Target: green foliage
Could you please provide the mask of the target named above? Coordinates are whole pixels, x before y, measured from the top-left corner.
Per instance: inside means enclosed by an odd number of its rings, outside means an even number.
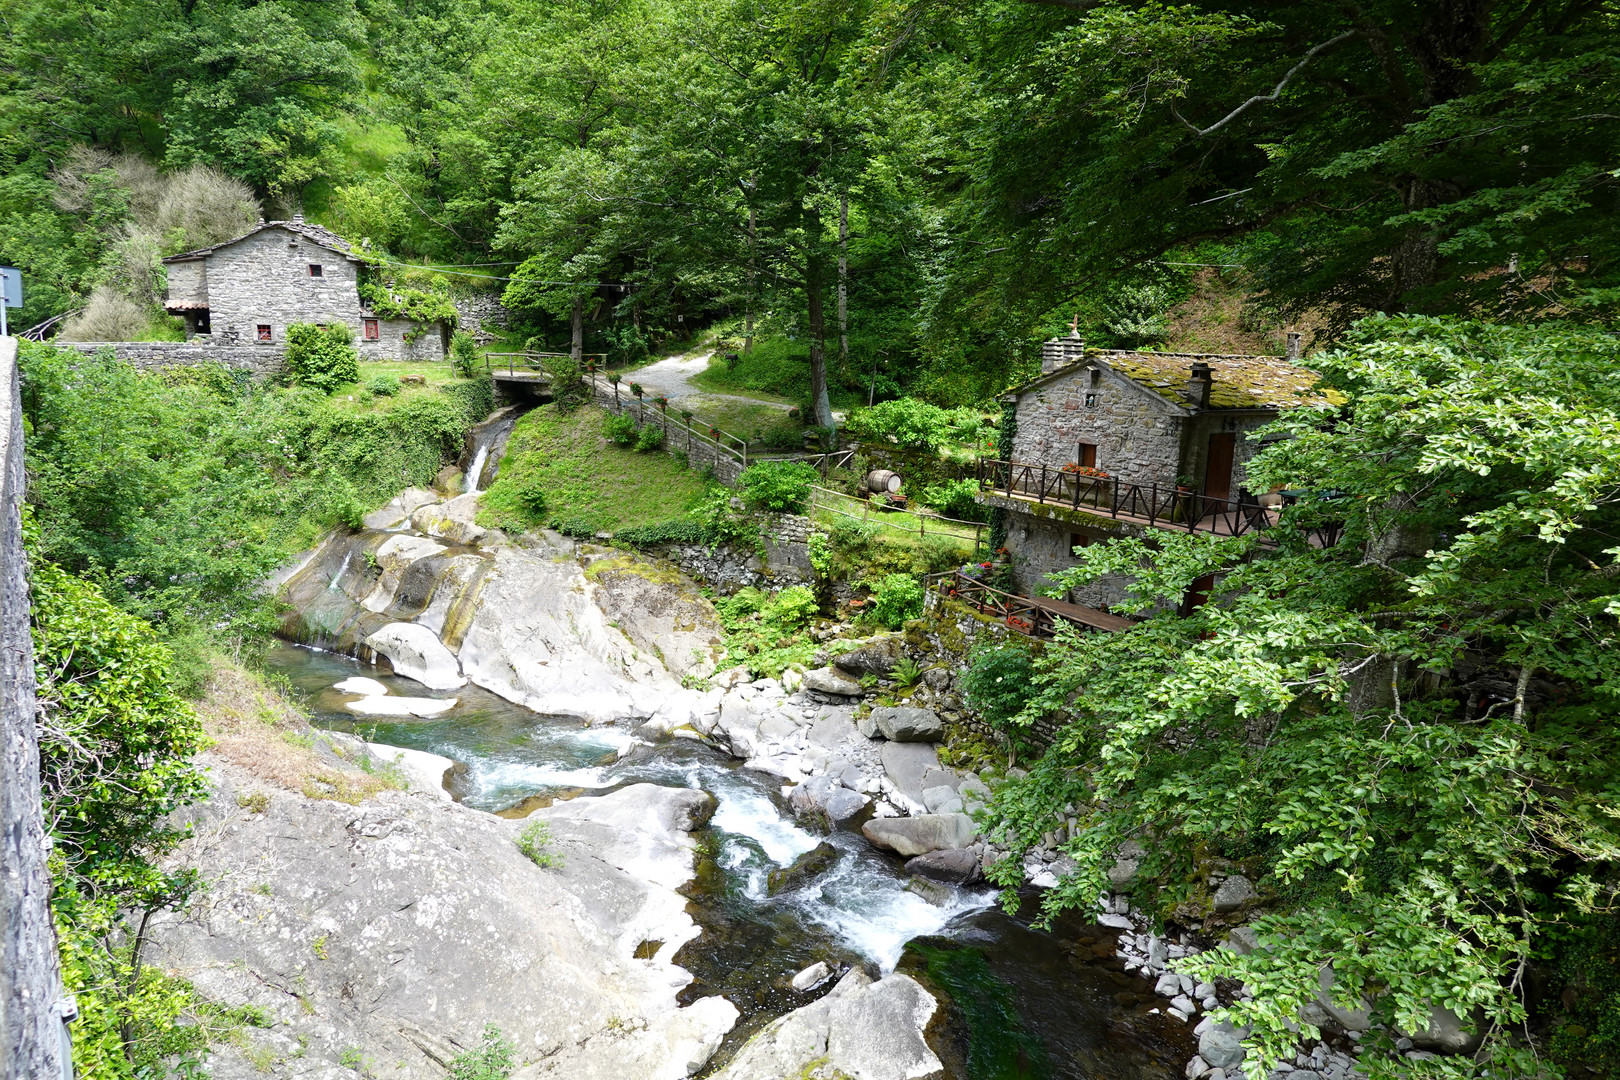
[[[639,452],[646,452],[659,449],[663,446],[664,438],[664,431],[658,424],[649,423],[642,426],[637,434],[635,441],[635,449]]]
[[[515,841],[518,850],[539,867],[544,868],[560,867],[563,862],[563,855],[548,850],[554,841],[548,823],[537,820],[532,822],[521,831]]]
[[[779,460],[767,460],[750,466],[741,474],[740,481],[747,503],[755,509],[802,514],[812,491],[820,476],[814,468],[802,462]]]
[[[1620,776],[1612,717],[1620,660],[1611,646],[1620,600],[1614,536],[1620,525],[1620,460],[1610,433],[1620,421],[1619,344],[1609,335],[1564,326],[1529,329],[1407,318],[1365,322],[1343,350],[1314,358],[1355,404],[1284,419],[1275,428],[1294,437],[1273,443],[1248,468],[1252,484],[1310,491],[1272,533],[1277,550],[1254,559],[1254,541],[1173,534],[1083,548],[1081,566],[1054,577],[1057,591],[1114,571],[1135,576],[1135,597],[1120,607],[1150,616],[1130,633],[1067,636],[1037,661],[1036,693],[1014,724],[1047,714],[1068,718],[1057,740],[1026,777],[997,791],[995,832],[1014,855],[994,873],[1010,885],[1020,854],[1077,807],[1081,822],[1064,849],[1078,869],[1046,896],[1047,912],[1093,902],[1124,839],[1142,838],[1144,878],[1171,884],[1155,900],[1172,906],[1210,855],[1251,860],[1281,903],[1254,923],[1269,947],[1250,954],[1204,953],[1190,971],[1243,979],[1257,995],[1228,1009],[1233,1021],[1254,1025],[1250,1055],[1261,1069],[1316,1032],[1292,1023],[1330,963],[1342,998],[1371,997],[1377,1017],[1406,1030],[1423,1026],[1434,1002],[1493,1027],[1484,1054],[1503,1075],[1522,1075],[1524,1051],[1502,1036],[1526,1016],[1513,974],[1564,938],[1564,927],[1600,916],[1620,891]],[[1223,575],[1217,596],[1184,618],[1172,613],[1192,581],[1210,571]],[[1327,550],[1307,543],[1302,527],[1342,518],[1345,538]]]
[[[668,543],[691,544],[705,543],[710,539],[708,529],[699,522],[687,519],[662,522],[644,526],[635,526],[614,532],[614,540],[637,547],[650,547]]]
[[[948,480],[925,486],[920,495],[921,501],[946,517],[964,521],[983,522],[988,521],[990,508],[977,502],[976,497],[979,491],[977,482],[968,478]]]
[[[507,1080],[514,1066],[514,1047],[496,1024],[485,1025],[479,1045],[456,1057],[449,1064],[448,1080]]]
[[[271,615],[256,587],[280,562],[334,523],[353,523],[408,482],[426,486],[445,461],[459,453],[466,430],[488,412],[488,380],[379,400],[361,413],[343,401],[302,388],[282,389],[237,380],[221,368],[144,374],[107,356],[89,357],[30,344],[21,355],[24,414],[31,433],[25,447],[45,557],[98,584],[115,604],[163,626],[168,637],[205,625],[231,636],[258,633]]]
[[[582,375],[580,364],[569,356],[554,356],[545,358],[544,363],[545,370],[550,380],[555,407],[560,411],[567,412],[588,401],[590,396],[590,390]]]
[[[635,445],[638,433],[638,428],[634,419],[629,413],[613,413],[606,417],[603,424],[604,432],[614,444],[623,447],[631,447]]]
[[[541,519],[545,517],[548,506],[544,477],[537,475],[530,475],[510,486],[510,495],[532,519]]]
[[[1029,649],[1019,644],[1007,643],[998,645],[982,645],[971,652],[968,668],[961,675],[961,687],[964,701],[1004,738],[1013,761],[1034,749],[1027,737],[1030,725],[1035,718],[1025,712],[1036,692],[1035,667]]]
[[[382,284],[363,278],[358,284],[358,292],[363,305],[375,315],[384,319],[406,319],[418,324],[406,337],[412,338],[437,323],[456,325],[459,316],[446,286],[435,280],[429,280],[416,287],[396,282],[392,285]]]
[[[1113,298],[1103,306],[1102,325],[1124,348],[1139,348],[1163,341],[1169,329],[1168,309],[1172,301],[1168,289],[1155,283],[1130,283],[1120,287]]]
[[[380,374],[368,378],[365,383],[365,391],[374,396],[384,396],[391,397],[399,394],[401,387],[400,381],[396,376],[389,374]]]
[[[818,647],[805,632],[818,613],[819,606],[812,588],[801,585],[781,590],[772,596],[752,587],[741,589],[730,597],[717,600],[715,606],[726,632],[726,661],[744,663],[755,676],[778,677],[786,666],[806,663]]]
[[[450,344],[449,359],[453,370],[462,378],[473,378],[478,372],[479,351],[476,341],[472,335],[465,331],[457,330],[452,336]]]
[[[976,409],[966,408],[945,409],[914,398],[899,398],[854,411],[846,426],[849,433],[864,438],[893,441],[904,447],[935,451],[950,445],[963,443],[974,444],[982,422]]]
[[[907,621],[919,617],[922,613],[925,594],[921,583],[910,574],[892,573],[871,585],[872,591],[870,614],[879,623],[891,629],[898,629]]]
[[[358,354],[353,344],[352,330],[340,325],[324,328],[308,323],[289,324],[286,333],[286,368],[293,382],[330,394],[339,387],[359,380]]]
[[[907,655],[900,658],[896,663],[892,672],[893,681],[900,687],[907,688],[915,686],[920,680],[924,669],[911,657]]]

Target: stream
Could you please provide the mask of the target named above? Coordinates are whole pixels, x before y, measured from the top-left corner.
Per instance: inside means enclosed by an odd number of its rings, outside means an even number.
[[[962,1080],[1037,1078],[1088,1080],[1172,1080],[1196,1048],[1190,1029],[1157,1012],[1151,984],[1127,974],[1113,954],[1113,933],[1076,919],[1060,923],[1048,934],[1001,910],[991,889],[937,886],[930,897],[911,890],[899,861],[874,849],[856,832],[838,830],[826,838],[797,825],[775,777],[747,769],[711,748],[679,737],[648,748],[622,729],[537,714],[471,685],[452,692],[431,692],[416,682],[350,658],[277,641],[267,656],[267,667],[284,678],[320,726],[353,733],[372,741],[436,753],[458,763],[449,780],[452,795],[469,806],[517,817],[553,799],[603,793],[637,782],[700,788],[716,796],[719,807],[700,840],[696,880],[686,888],[692,916],[704,931],[675,957],[694,977],[681,1002],[721,993],[737,1006],[742,1018],[706,1071],[714,1070],[759,1027],[823,994],[832,982],[804,994],[787,987],[790,976],[821,959],[834,966],[863,965],[876,974],[901,969],[949,999],[930,1028],[930,1038],[949,1075]],[[457,706],[431,720],[379,721],[350,714],[331,684],[356,674],[379,680],[399,694],[459,698]],[[825,838],[838,850],[832,867],[799,886],[770,897],[766,875],[816,847]]]

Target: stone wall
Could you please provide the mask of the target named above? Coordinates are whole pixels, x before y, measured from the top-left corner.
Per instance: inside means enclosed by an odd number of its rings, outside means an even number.
[[[28,599],[20,519],[25,482],[16,338],[0,338],[0,846],[0,1028],[0,1080],[71,1077],[71,1068],[65,1066],[68,1010],[63,998],[55,939],[48,906],[50,882],[46,871],[47,843],[42,817],[36,725],[36,701]]]
[[[1057,466],[1076,461],[1080,442],[1096,445],[1096,467],[1138,483],[1174,486],[1183,466],[1183,419],[1165,399],[1112,370],[1079,366],[1020,396],[1017,405],[1017,432],[1011,456],[1013,460]]]
[[[813,528],[811,519],[802,515],[766,514],[761,528],[766,555],[736,545],[668,544],[651,549],[650,553],[673,562],[691,577],[722,595],[730,595],[745,587],[781,587],[815,580],[808,556],[808,537]]]
[[[1015,591],[1025,595],[1039,595],[1049,586],[1048,575],[1075,566],[1079,561],[1073,554],[1073,549],[1086,543],[1101,542],[1118,533],[1092,527],[1079,520],[1083,515],[1073,515],[1077,520],[1044,517],[1014,510],[1009,513],[1007,529],[1007,545],[1011,554]],[[1131,579],[1124,575],[1110,574],[1083,587],[1069,590],[1063,598],[1070,602],[1090,607],[1105,609],[1124,598]]]
[[[347,256],[323,246],[294,231],[273,226],[208,254],[207,279],[210,322],[215,341],[254,344],[258,325],[270,325],[273,343],[284,344],[287,325],[298,322],[346,325],[361,337],[361,308],[357,287],[357,263]],[[322,267],[321,277],[309,276],[311,263]]]
[[[509,325],[509,313],[494,294],[481,293],[455,297],[454,303],[458,313],[458,327],[472,334],[479,344],[487,344]]]
[[[213,343],[201,336],[185,342],[54,342],[60,347],[74,349],[86,355],[109,349],[117,358],[144,370],[175,366],[218,364],[231,368],[251,371],[256,378],[264,378],[279,374],[285,366],[285,344],[255,345],[233,345]]]
[[[356,332],[356,344],[361,360],[442,361],[446,355],[442,333],[437,325],[425,326],[403,319],[380,319],[379,324],[379,339],[374,341],[363,340],[363,332]]]
[[[621,388],[616,399],[610,384],[598,379],[595,384],[595,400],[598,405],[615,412],[626,413],[637,420],[638,427],[652,425],[662,428],[666,433],[663,450],[672,456],[685,455],[688,467],[700,471],[711,470],[716,478],[728,486],[735,486],[744,467],[743,462],[706,435],[706,429],[695,419],[689,432],[678,414],[664,414],[651,403],[637,400]]]

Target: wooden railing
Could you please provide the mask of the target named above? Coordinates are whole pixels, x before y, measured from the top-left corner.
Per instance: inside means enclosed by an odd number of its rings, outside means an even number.
[[[569,353],[539,352],[519,352],[515,353],[485,353],[486,370],[492,374],[497,373],[501,365],[499,361],[506,360],[507,375],[512,376],[520,373],[537,372],[544,374],[543,361],[548,358],[569,357]],[[584,357],[601,357],[605,359],[608,354],[590,353]]]
[[[981,458],[976,472],[980,490],[1034,501],[1041,505],[1065,506],[1148,527],[1231,536],[1262,532],[1277,525],[1281,507],[1265,505],[1242,490],[1237,498],[1206,495],[1200,490],[1177,485],[1140,484],[1115,476],[1094,477],[1066,471],[1057,466]],[[1337,542],[1343,523],[1330,523],[1306,528],[1312,546],[1327,547]]]
[[[1069,623],[1086,632],[1120,632],[1134,626],[1131,620],[1092,608],[1049,599],[1028,597],[1001,591],[958,570],[932,578],[932,587],[941,597],[964,604],[1001,621],[1012,631],[1031,638],[1052,639],[1061,623]]]

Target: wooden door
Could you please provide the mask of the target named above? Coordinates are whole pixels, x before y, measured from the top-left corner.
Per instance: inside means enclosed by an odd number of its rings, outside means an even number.
[[[1076,461],[1082,467],[1096,467],[1097,448],[1095,444],[1079,442]]]
[[[1224,500],[1230,497],[1235,444],[1235,432],[1211,433],[1209,439],[1203,488],[1204,494],[1209,500]]]

